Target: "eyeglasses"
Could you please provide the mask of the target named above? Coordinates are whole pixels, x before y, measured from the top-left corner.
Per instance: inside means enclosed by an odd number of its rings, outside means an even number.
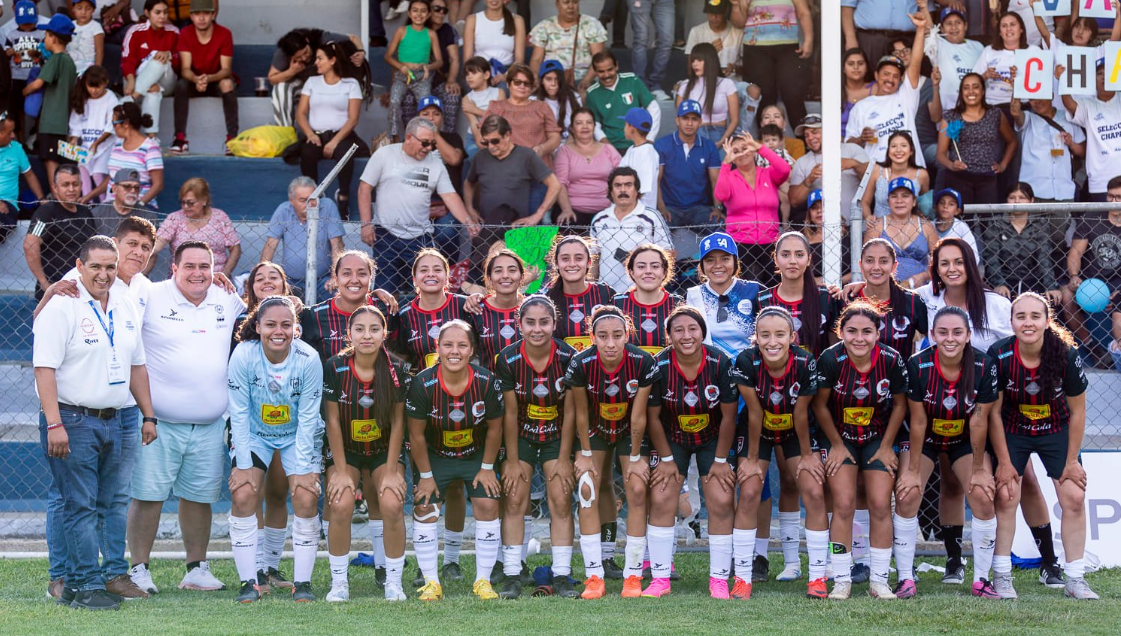
[[[189,200],[183,199],[179,201],[181,205],[184,209],[188,208],[192,208],[196,205],[199,204],[199,200]]]
[[[1121,202],[1121,194],[1116,194],[1107,192],[1106,197],[1106,202]]]
[[[126,191],[136,191],[136,192],[140,191],[141,187],[139,184],[116,184],[116,187],[120,188]],[[185,204],[184,207],[188,207]]]
[[[448,13],[449,9],[445,6],[434,5],[429,9],[434,13]]]
[[[728,309],[731,300],[729,296],[725,294],[719,296],[718,303],[717,322],[720,323],[726,322],[729,316]]]
[[[422,140],[418,139],[418,141],[422,147],[429,150],[434,150],[437,146],[437,140]]]
[[[492,139],[488,139],[484,138],[480,139],[478,143],[483,147],[496,146],[502,142],[502,138]]]
[[[522,79],[515,79],[510,81],[510,85],[514,86],[532,88],[532,84],[530,81]]]

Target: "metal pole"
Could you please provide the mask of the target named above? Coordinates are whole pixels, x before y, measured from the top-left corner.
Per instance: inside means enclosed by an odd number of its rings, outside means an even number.
[[[965,212],[973,214],[1002,214],[1016,212],[1028,212],[1047,213],[1061,211],[1065,211],[1069,213],[1085,213],[1108,212],[1121,209],[1121,203],[1113,202],[1098,202],[1094,203],[1074,202],[1056,202],[1054,203],[1008,204],[969,204],[963,207]]]
[[[860,254],[863,244],[863,234],[865,230],[863,226],[863,208],[860,202],[869,184],[870,178],[875,165],[874,161],[870,160],[850,206],[850,271],[854,282],[863,280],[859,266]]]
[[[826,26],[822,29],[819,46],[822,60],[821,84],[823,128],[822,149],[823,161],[822,184],[824,209],[823,220],[822,270],[825,280],[831,284],[840,284],[842,277],[842,212],[841,146],[843,134],[841,127],[841,85],[838,78],[843,78],[841,56],[836,53],[842,50],[841,35],[841,7],[839,1],[822,2],[821,24]]]
[[[370,39],[370,29],[369,6],[370,0],[360,0],[360,35],[362,42],[361,49],[368,50]]]
[[[326,177],[315,189],[309,197],[306,208],[307,214],[307,238],[304,301],[306,306],[313,306],[316,302],[316,297],[318,281],[318,252],[317,247],[320,212],[318,202],[327,186],[335,179],[340,171],[353,156],[359,147],[353,143],[340,161],[335,165]]]

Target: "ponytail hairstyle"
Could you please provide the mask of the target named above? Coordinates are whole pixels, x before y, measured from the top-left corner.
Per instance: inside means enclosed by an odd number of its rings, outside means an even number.
[[[664,273],[662,284],[663,288],[669,281],[673,280],[675,273],[675,260],[666,249],[656,244],[648,242],[645,242],[635,247],[629,254],[625,263],[625,268],[629,275],[633,270],[636,258],[640,254],[648,251],[657,253],[663,265]],[[637,285],[631,285],[631,289],[635,289]]]
[[[374,402],[373,409],[375,420],[381,423],[388,423],[392,421],[392,406],[394,394],[401,388],[402,384],[393,365],[392,359],[383,341],[383,346],[375,353],[374,368]],[[381,323],[388,339],[388,321],[380,309],[371,305],[363,305],[356,309],[350,316],[347,323],[348,345],[337,354],[342,358],[349,358],[354,356],[354,346],[349,341],[349,331],[358,317],[367,314],[375,316]]]
[[[505,1],[502,5],[503,28],[502,33],[507,36],[516,36],[516,31],[515,20],[513,14],[509,9]]]
[[[560,276],[558,262],[559,250],[566,244],[580,244],[588,255],[588,266],[585,278],[589,276],[596,258],[591,249],[591,239],[578,235],[572,235],[558,236],[555,240],[545,260],[550,269],[547,294],[557,307],[564,307],[565,299],[563,289],[563,282]]]
[[[292,300],[286,296],[274,295],[262,300],[256,307],[249,311],[248,315],[238,331],[237,338],[239,342],[254,341],[259,341],[261,338],[258,326],[260,318],[264,311],[271,307],[278,306],[284,306],[290,311],[294,320],[298,322],[298,311]]]
[[[523,279],[525,275],[525,264],[522,258],[510,249],[503,248],[492,251],[485,260],[483,267],[487,291],[492,291],[490,281],[492,274],[491,270],[494,263],[499,257],[505,257],[512,258],[518,266],[519,272]],[[517,287],[521,287],[521,281]]]
[[[801,326],[798,331],[800,343],[815,355],[821,352],[822,329],[820,292],[813,274],[812,250],[808,239],[799,232],[790,231],[783,234],[775,241],[775,248],[772,252],[772,257],[777,259],[777,254],[781,245],[785,240],[794,239],[801,241],[807,253],[807,266],[802,274],[803,284],[803,294],[801,304]]]
[[[411,268],[411,275],[415,285],[416,271],[419,263],[422,258],[431,256],[436,258],[442,263],[445,268],[445,278],[450,277],[450,265],[446,257],[439,251],[433,248],[423,248],[416,252]],[[418,295],[419,297],[419,290],[416,290]]]
[[[684,304],[680,304],[674,308],[664,321],[664,327],[667,339],[668,339],[671,328],[674,322],[681,317],[688,317],[693,319],[699,324],[702,334],[702,338],[707,338],[708,334],[707,324],[701,311],[694,307]]]
[[[908,303],[907,293],[898,283],[893,272],[889,277],[889,298],[887,299],[890,308],[902,308]],[[881,247],[887,251],[891,258],[893,264],[897,262],[897,254],[895,249],[891,242],[883,238],[877,237],[865,242],[861,250],[861,259],[869,248],[877,246]]]
[[[986,330],[987,324],[987,314],[986,293],[973,249],[962,239],[955,237],[949,237],[939,241],[932,252],[930,270],[932,291],[936,295],[942,293],[946,287],[938,272],[938,262],[941,251],[947,247],[956,247],[961,252],[966,276],[966,303],[974,333]]]
[[[282,265],[267,260],[260,262],[253,266],[249,272],[245,285],[245,290],[243,299],[247,307],[247,311],[251,311],[256,308],[262,299],[258,298],[253,289],[253,284],[256,276],[259,271],[266,267],[272,268],[278,272],[281,278],[281,290],[275,295],[288,296],[292,296],[292,291],[286,273]]]
[[[87,102],[90,98],[90,87],[108,86],[109,81],[109,77],[105,68],[98,65],[92,65],[76,81],[75,89],[72,93],[71,98],[71,111],[82,115],[85,111]]]
[[[884,311],[882,303],[878,303],[865,299],[861,299],[853,302],[846,306],[842,311],[838,320],[835,333],[841,339],[844,326],[854,317],[863,316],[871,320],[878,330],[883,329],[884,317]]]
[[[1040,383],[1042,390],[1042,394],[1046,399],[1053,395],[1054,389],[1061,387],[1067,366],[1067,357],[1071,349],[1078,349],[1077,344],[1069,330],[1057,322],[1055,318],[1053,308],[1046,298],[1035,292],[1023,292],[1012,301],[1012,307],[1023,300],[1032,299],[1041,303],[1045,308],[1047,319],[1047,326],[1043,334],[1040,370]]]
[[[786,321],[792,334],[795,332],[793,316],[787,308],[777,305],[771,305],[760,310],[755,319],[756,325],[762,318],[773,317],[778,317]],[[755,339],[754,333],[752,339],[753,343]]]
[[[624,324],[624,328],[628,336],[635,334],[635,329],[630,317],[625,314],[621,309],[614,305],[600,305],[595,307],[591,316],[586,319],[588,325],[589,333],[594,333],[595,326],[601,319],[616,318],[620,320]]]
[[[958,385],[965,388],[961,393],[967,402],[972,403],[976,397],[975,380],[975,359],[974,348],[970,339],[969,343],[964,349],[962,356],[960,373]],[[943,317],[956,317],[964,322],[968,335],[972,336],[973,331],[968,314],[963,310],[954,306],[946,305],[937,311],[932,322],[932,330]]]
[[[534,294],[525,297],[519,306],[515,313],[515,318],[519,323],[526,310],[533,306],[543,306],[552,318],[557,323],[558,315],[557,307],[551,298],[543,294]]]

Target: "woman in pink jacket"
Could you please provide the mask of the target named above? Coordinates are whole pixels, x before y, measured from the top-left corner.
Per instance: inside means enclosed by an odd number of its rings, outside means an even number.
[[[743,278],[758,281],[768,288],[777,282],[771,266],[770,248],[780,232],[780,215],[779,188],[789,177],[791,170],[790,165],[771,150],[744,132],[738,136],[725,140],[723,147],[725,156],[713,194],[725,207],[727,232],[739,243],[739,254],[742,265]],[[766,167],[757,166],[757,154],[768,162]],[[788,218],[781,218],[781,224],[787,224]]]

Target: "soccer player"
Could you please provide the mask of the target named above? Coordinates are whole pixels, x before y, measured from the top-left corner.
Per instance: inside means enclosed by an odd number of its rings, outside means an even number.
[[[753,556],[763,479],[773,451],[786,472],[796,477],[796,486],[806,506],[806,536],[809,565],[808,598],[825,598],[827,557],[829,536],[824,495],[825,474],[820,455],[815,450],[809,423],[810,405],[817,389],[815,358],[803,348],[794,345],[797,330],[793,315],[781,305],[762,309],[756,318],[755,344],[735,359],[735,378],[746,406],[737,428],[738,479],[741,486],[732,538],[737,572],[731,596],[738,599],[750,599],[753,570]],[[794,528],[783,530],[783,536],[793,535],[795,547],[793,558],[784,554],[788,565],[797,557],[798,515],[795,511]]]
[[[1065,585],[1064,594],[1075,599],[1094,600],[1099,598],[1085,581],[1085,494],[1087,475],[1080,462],[1080,449],[1085,430],[1085,392],[1088,386],[1077,347],[1070,333],[1055,321],[1050,304],[1040,295],[1028,291],[1013,300],[1011,322],[1015,336],[998,341],[988,351],[997,364],[999,396],[990,428],[990,440],[997,458],[996,483],[997,543],[993,560],[994,586],[998,595],[1005,599],[1018,597],[1012,585],[1011,551],[1020,496],[1020,481],[1032,453],[1036,454],[1054,482],[1062,512]]]
[[[525,533],[524,516],[528,507],[530,486],[535,467],[540,466],[545,476],[550,515],[550,537],[552,548],[553,594],[567,598],[580,596],[569,581],[574,533],[572,515],[574,414],[572,401],[562,381],[576,350],[553,338],[557,319],[556,307],[546,295],[535,295],[525,298],[516,313],[522,338],[502,350],[497,359],[495,371],[505,402],[504,430],[506,457],[502,472],[504,488],[503,551],[504,580],[499,595],[503,598],[517,598],[521,592],[520,574],[525,567],[522,547]]]
[[[325,458],[327,487],[325,501],[331,510],[331,516],[341,522],[330,525],[328,538],[332,587],[326,599],[329,603],[349,601],[349,588],[347,576],[351,535],[350,519],[355,505],[355,492],[361,483],[372,512],[376,505],[384,532],[387,536],[385,598],[390,601],[406,600],[402,586],[405,540],[403,509],[406,493],[404,474],[404,374],[392,361],[384,345],[388,335],[388,323],[384,314],[374,306],[364,305],[354,310],[348,319],[347,337],[349,345],[324,365],[324,410],[329,451]]]
[[[395,316],[398,310],[396,301],[392,295],[380,289],[371,292],[370,288],[375,269],[374,263],[368,254],[359,250],[348,250],[338,255],[332,269],[332,276],[338,290],[333,297],[301,311],[301,339],[315,348],[324,362],[337,355],[347,345],[348,323],[351,314],[360,307],[368,305],[376,306],[386,316]],[[387,331],[392,334],[394,325],[390,324]]]
[[[240,342],[230,359],[228,375],[230,426],[233,466],[228,480],[233,502],[229,518],[231,546],[241,585],[237,601],[246,604],[260,599],[256,569],[257,513],[265,474],[277,450],[288,476],[295,518],[293,526],[294,576],[293,600],[300,602],[315,601],[310,582],[318,545],[320,526],[317,510],[317,502],[321,491],[319,479],[323,425],[320,415],[323,380],[323,369],[314,348],[294,338],[297,321],[296,307],[288,297],[273,296],[263,300],[247,318],[240,331]]]
[[[490,370],[495,370],[499,352],[518,340],[518,321],[516,315],[522,300],[520,289],[525,273],[525,262],[515,253],[506,249],[492,251],[484,265],[484,279],[488,292],[487,296],[475,295],[470,300],[477,301],[478,311],[473,315],[478,332],[481,365]],[[469,312],[474,303],[468,303]]]
[[[648,400],[658,373],[651,356],[629,342],[633,327],[621,310],[611,304],[596,307],[589,322],[594,344],[575,356],[563,381],[572,391],[576,413],[577,436],[582,449],[575,468],[579,475],[589,472],[600,480],[600,494],[613,485],[613,464],[616,457],[621,465],[626,489],[628,506],[625,577],[622,594],[625,598],[640,597],[642,592],[642,567],[646,541],[646,504],[649,452],[645,438]],[[586,589],[601,591],[603,570],[588,564],[586,555]],[[582,527],[584,514],[593,514],[592,510],[581,507]],[[583,533],[581,539],[582,550],[587,549]]]
[[[613,303],[627,315],[636,327],[630,342],[655,357],[668,344],[664,325],[671,312],[683,301],[680,297],[666,291],[665,285],[674,278],[675,264],[673,256],[665,249],[652,243],[642,243],[629,253],[625,263],[627,272],[634,284],[627,292],[614,296]]]
[[[500,543],[499,499],[501,488],[494,466],[501,444],[504,403],[497,381],[489,371],[468,361],[474,353],[472,327],[462,320],[450,320],[439,327],[437,364],[422,371],[411,380],[405,405],[412,457],[420,476],[414,494],[414,512],[413,541],[418,563],[426,582],[419,591],[421,601],[442,600],[443,594],[437,571],[437,521],[443,492],[456,481],[466,485],[476,520],[476,573],[472,592],[481,600],[498,599],[488,578],[497,559]]]
[[[910,452],[901,455],[896,490],[896,509],[893,517],[895,558],[899,581],[894,591],[898,598],[910,598],[917,594],[913,564],[919,524],[917,517],[926,483],[941,456],[945,456],[962,484],[970,484],[967,494],[973,515],[974,575],[972,595],[992,599],[998,598],[989,579],[996,534],[993,469],[985,449],[990,410],[997,397],[996,367],[988,355],[973,347],[970,339],[972,327],[967,314],[959,308],[948,306],[936,312],[931,335],[935,345],[916,354],[908,360]]]
[[[720,350],[703,345],[707,329],[703,316],[696,308],[682,305],[674,310],[664,322],[666,338],[671,345],[655,357],[657,379],[651,390],[648,413],[651,423],[648,427],[650,442],[659,455],[650,476],[650,518],[647,530],[653,581],[643,592],[643,596],[660,597],[671,592],[670,574],[678,499],[691,459],[695,456],[709,511],[710,569],[709,593],[715,598],[729,599],[727,581],[731,568],[734,477],[728,458],[735,432],[735,422],[738,399],[731,359]]]
[[[812,407],[823,438],[818,441],[826,450],[826,475],[833,500],[833,514],[830,531],[834,587],[828,598],[842,600],[849,598],[852,584],[850,544],[858,474],[863,473],[870,514],[871,568],[869,594],[875,598],[891,600],[896,598],[887,582],[891,558],[892,531],[891,520],[891,499],[898,460],[891,446],[906,414],[906,370],[903,358],[893,349],[877,343],[884,317],[877,307],[864,301],[855,301],[842,311],[838,321],[837,335],[842,341],[830,347],[820,356],[817,367],[817,392]]]

